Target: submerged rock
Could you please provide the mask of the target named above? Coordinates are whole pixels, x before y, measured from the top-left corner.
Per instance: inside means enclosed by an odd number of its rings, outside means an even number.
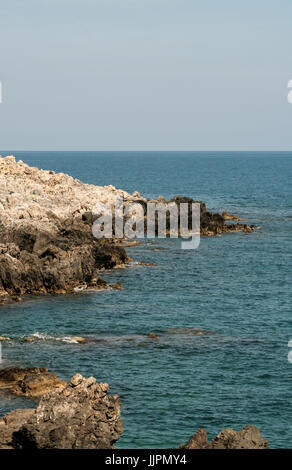
[[[268,449],[268,441],[261,436],[259,429],[255,426],[247,425],[240,431],[235,431],[230,428],[223,429],[215,438],[208,442],[206,430],[200,428],[195,435],[191,436],[188,442],[178,447],[181,449]]]
[[[117,290],[123,290],[122,284],[119,282],[112,284],[109,286]]]
[[[74,337],[70,337],[70,340],[74,342],[80,343],[81,344],[85,344],[87,341],[87,339],[83,337],[79,337],[73,336]]]
[[[209,330],[198,329],[198,328],[187,327],[185,328],[170,328],[166,329],[167,334],[176,335],[183,335],[196,336],[209,335],[213,333]]]
[[[28,417],[25,423],[22,423],[18,430],[14,431],[11,444],[13,448],[24,449],[111,449],[123,432],[120,414],[121,408],[120,398],[116,395],[107,396],[109,385],[104,383],[97,383],[96,379],[92,377],[86,379],[77,373],[63,390],[55,389],[42,398],[37,408]]]
[[[56,387],[64,388],[65,382],[61,381],[54,372],[49,372],[47,368],[25,368],[11,367],[0,370],[0,389],[4,389],[14,394],[33,398],[42,396]]]
[[[158,336],[154,333],[149,333],[148,336],[149,338],[154,339],[158,339]]]

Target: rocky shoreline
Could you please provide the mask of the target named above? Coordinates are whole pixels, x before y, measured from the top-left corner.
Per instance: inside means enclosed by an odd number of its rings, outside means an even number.
[[[97,274],[104,270],[126,267],[130,260],[125,248],[135,245],[136,241],[112,237],[111,239],[95,239],[91,230],[95,219],[94,206],[99,203],[114,207],[118,198],[123,200],[123,207],[136,202],[145,209],[148,202],[173,203],[179,208],[181,203],[187,203],[189,208],[189,227],[191,222],[191,207],[194,200],[180,195],[167,202],[161,195],[156,201],[148,201],[137,192],[131,194],[110,186],[103,187],[85,184],[67,175],[30,167],[21,161],[16,162],[13,156],[0,158],[0,228],[1,232],[0,255],[0,305],[8,301],[21,301],[22,296],[28,295],[77,293],[86,289],[122,288],[120,283],[109,285]],[[20,396],[40,399],[37,408],[12,411],[0,419],[0,448],[15,449],[54,449],[112,449],[123,432],[121,417],[121,404],[119,396],[107,396],[108,384],[99,383],[92,377],[86,379],[77,373],[68,384],[59,379],[54,372],[49,372],[47,368],[11,368],[0,370],[0,391]],[[250,426],[238,432],[228,429],[224,430],[214,439],[208,442],[205,431],[199,430],[182,448],[267,448],[268,444],[261,436],[257,428]],[[230,232],[250,233],[256,228],[243,223],[234,215],[209,212],[205,204],[200,201],[200,236],[215,236]],[[74,342],[83,344],[87,338],[73,337]],[[166,214],[166,230],[170,228],[170,218]],[[156,334],[149,333],[148,338],[157,340]],[[0,336],[0,342],[11,338]],[[196,329],[193,334],[204,334]],[[144,211],[145,227],[148,221]],[[24,341],[33,341],[33,338],[24,338]]]
[[[145,206],[148,201],[137,192],[131,194],[110,186],[96,186],[83,183],[66,174],[43,170],[31,167],[21,161],[16,162],[13,156],[0,158],[0,228],[1,232],[0,255],[0,305],[8,299],[19,301],[23,295],[75,293],[87,288],[96,289],[103,289],[108,287],[106,282],[98,277],[97,271],[125,267],[130,260],[123,246],[130,246],[135,242],[116,239],[95,239],[92,232],[93,215],[92,210],[97,203],[109,204],[113,208],[118,198],[122,198],[124,207],[130,203],[138,203]],[[209,212],[204,203],[200,201],[201,213],[201,236],[212,236],[230,232],[242,232],[249,233],[254,230],[254,226],[235,222],[238,217],[225,213],[221,214]],[[172,201],[178,204],[185,202],[191,205],[193,200],[185,197],[175,196]],[[165,198],[159,197],[158,202],[166,203]],[[120,285],[112,286],[121,289]],[[230,220],[234,223],[225,223]]]
[[[29,397],[40,397],[38,407],[31,409],[17,409],[0,418],[0,449],[113,449],[115,443],[120,437],[123,432],[121,416],[121,399],[116,395],[111,396],[107,394],[110,385],[103,383],[98,383],[94,377],[85,378],[78,374],[67,383],[58,379],[55,373],[49,371],[45,368],[30,368],[24,369],[14,367],[0,370],[0,388],[12,393]],[[257,427],[249,425],[237,432],[228,427],[221,431],[215,438],[208,442],[206,431],[200,428],[185,444],[179,446],[179,449],[268,449],[268,442],[261,435]]]
[[[121,402],[117,395],[107,397],[108,384],[99,383],[92,377],[85,379],[79,374],[75,375],[68,384],[57,379],[56,375],[46,369],[32,368],[25,369],[11,368],[1,371],[0,378],[0,388],[5,388],[13,393],[34,397],[41,397],[39,404],[36,409],[20,409],[12,411],[0,419],[0,448],[13,449],[112,449],[123,432],[121,417]],[[208,442],[206,431],[201,429],[184,444],[178,447],[182,449],[267,449],[269,444],[261,435],[257,427],[249,425],[237,432],[227,428],[220,432],[217,437]],[[25,386],[34,381],[34,387],[29,395]],[[5,380],[3,386],[3,376]]]

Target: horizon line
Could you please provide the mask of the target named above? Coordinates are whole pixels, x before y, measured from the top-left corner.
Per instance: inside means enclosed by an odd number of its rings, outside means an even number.
[[[279,149],[248,149],[242,150],[234,149],[225,149],[221,150],[213,149],[190,149],[186,150],[178,149],[167,149],[163,150],[159,149],[100,149],[92,149],[88,150],[84,149],[37,149],[0,149],[0,155],[2,151],[3,152],[66,152],[150,152],[158,152],[162,153],[167,152],[183,152],[187,153],[196,152],[209,153],[213,152],[218,153],[226,152],[239,153],[252,152],[257,153],[268,152],[272,153],[273,152],[285,153],[292,152],[292,148],[290,149],[283,150]]]

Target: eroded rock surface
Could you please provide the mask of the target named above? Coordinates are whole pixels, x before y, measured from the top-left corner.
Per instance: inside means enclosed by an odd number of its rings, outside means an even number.
[[[229,428],[223,429],[215,438],[208,442],[206,430],[200,428],[195,435],[191,436],[188,442],[180,446],[181,449],[268,449],[268,441],[261,436],[259,429],[256,426],[248,425],[238,432]]]
[[[63,390],[55,389],[42,398],[36,410],[29,415],[28,419],[18,430],[13,433],[12,448],[29,449],[112,449],[115,443],[123,432],[120,414],[121,408],[121,403],[118,395],[107,396],[109,385],[105,383],[97,383],[96,379],[92,377],[86,379],[77,373]]]

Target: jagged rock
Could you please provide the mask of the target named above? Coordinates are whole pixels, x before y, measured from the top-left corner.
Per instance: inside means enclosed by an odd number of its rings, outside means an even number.
[[[188,208],[188,227],[184,227],[184,229],[188,228],[191,233],[193,220],[192,205],[194,203],[200,204],[200,236],[214,236],[229,232],[240,232],[251,233],[255,228],[255,226],[249,226],[246,224],[236,223],[238,224],[226,224],[224,220],[240,220],[235,216],[228,217],[225,213],[221,214],[208,211],[205,204],[201,201],[196,201],[188,197],[176,195],[171,200],[167,201],[164,198],[160,197],[156,200],[150,200],[147,202],[158,203],[162,206],[169,204],[174,204],[177,206],[178,222],[178,233],[180,236],[182,232],[181,221],[181,204],[187,204]],[[170,211],[166,211],[166,236],[170,236],[171,224],[171,218]],[[144,212],[144,231],[147,232],[147,204],[143,201],[137,201],[143,206]],[[157,211],[155,217],[155,234],[158,235],[158,225],[159,219]]]
[[[66,387],[61,390],[55,389],[43,397],[34,413],[30,415],[28,419],[13,435],[12,444],[13,448],[28,449],[51,449],[55,448],[62,449],[112,449],[115,443],[123,432],[120,415],[121,405],[118,395],[107,396],[108,384],[102,383],[98,384],[95,378],[91,377],[86,379],[77,373]]]
[[[200,232],[201,236],[212,236],[219,235],[223,233],[232,232],[251,232],[256,228],[253,226],[249,226],[246,224],[226,224],[224,220],[238,220],[236,216],[230,216],[233,218],[231,219],[226,218],[226,212],[222,214],[207,211],[206,204],[201,201],[196,201],[190,198],[181,196],[176,196],[168,202],[174,202],[178,205],[182,203],[187,203],[189,208],[189,218],[188,216],[189,229],[193,228],[192,227],[192,210],[191,212],[192,203],[200,203]]]
[[[258,428],[251,425],[247,425],[240,431],[235,431],[230,428],[223,429],[215,438],[208,442],[206,430],[200,428],[195,435],[191,436],[188,442],[178,447],[181,449],[268,449],[268,441],[262,437]]]
[[[1,225],[1,218],[0,225],[2,240],[6,245],[0,245],[0,290],[4,295],[50,293],[61,293],[72,292],[81,283],[85,283],[88,287],[103,288],[107,286],[106,282],[97,277],[97,270],[101,268],[110,269],[117,265],[123,265],[128,259],[125,250],[121,247],[115,246],[111,240],[95,240],[92,235],[90,227],[79,221],[68,221],[63,224],[58,223],[59,229],[56,234],[50,234],[52,238],[48,242],[48,234],[36,230],[28,233],[28,229],[16,228],[14,232],[10,234],[7,226]]]
[[[4,389],[14,394],[29,397],[40,397],[56,387],[64,388],[65,382],[59,380],[54,372],[49,372],[47,368],[25,368],[11,367],[0,370],[0,389]]]

